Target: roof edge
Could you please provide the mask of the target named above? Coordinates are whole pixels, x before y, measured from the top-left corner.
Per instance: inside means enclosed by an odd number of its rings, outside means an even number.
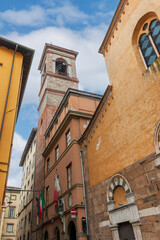
[[[31,143],[32,143],[35,136],[37,132],[37,128],[33,128],[31,132],[27,142],[24,150],[20,161],[19,166],[23,166],[25,159],[26,156],[30,147]]]
[[[106,90],[96,110],[89,124],[84,132],[82,136],[79,140],[79,143],[82,143],[83,140],[87,138],[91,131],[92,127],[93,127],[95,122],[96,122],[97,117],[98,117],[100,112],[103,107],[103,105],[110,95],[112,91],[112,86],[110,85],[108,85]]]
[[[130,0],[120,0],[120,1],[117,8],[115,13],[113,17],[109,27],[102,43],[100,47],[98,52],[104,54],[104,52],[106,48],[109,43],[110,38],[111,38],[116,27],[117,22],[119,21],[119,17],[120,17],[122,12],[123,12],[124,7],[126,4],[130,4],[127,2]]]

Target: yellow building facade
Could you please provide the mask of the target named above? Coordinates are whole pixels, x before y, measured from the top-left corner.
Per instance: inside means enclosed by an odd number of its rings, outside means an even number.
[[[34,51],[23,46],[0,37],[0,94],[1,98],[0,105],[0,210],[1,212],[1,207],[3,203],[3,198],[7,179],[11,152],[12,142],[15,125],[23,96],[31,64],[34,52]]]

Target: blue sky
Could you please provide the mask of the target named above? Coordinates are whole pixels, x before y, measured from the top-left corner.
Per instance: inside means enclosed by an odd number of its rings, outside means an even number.
[[[119,2],[119,0],[49,0],[26,0],[6,0],[1,2],[0,17],[0,30],[2,36],[31,48],[35,50],[35,53],[25,93],[15,130],[8,185],[16,186],[20,186],[21,173],[21,169],[18,165],[27,140],[33,127],[37,127],[38,118],[38,114],[37,110],[38,106],[38,94],[40,86],[40,74],[38,70],[38,66],[45,42],[49,43],[77,51],[79,52],[76,63],[77,71],[77,75],[80,82],[78,87],[83,90],[103,94],[109,82],[103,56],[97,52],[103,40],[114,13]]]

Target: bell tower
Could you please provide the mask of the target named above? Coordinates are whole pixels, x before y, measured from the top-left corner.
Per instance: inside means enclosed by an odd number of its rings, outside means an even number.
[[[50,44],[45,44],[45,45],[40,62],[38,70],[39,69],[41,73],[41,83],[39,97],[39,109],[38,107],[39,114],[39,118],[40,118],[46,106],[55,106],[55,110],[59,105],[64,95],[68,88],[71,88],[78,89],[78,80],[76,74],[76,69],[75,64],[76,58],[78,53],[74,51],[66,49]]]
[[[44,190],[44,159],[42,155],[44,151],[45,147],[45,139],[44,134],[60,103],[68,88],[78,89],[78,80],[76,74],[76,68],[75,64],[76,58],[78,53],[77,52],[49,44],[46,43],[44,48],[38,69],[40,70],[41,78],[39,97],[39,104],[38,111],[39,115],[37,137],[37,145],[35,169],[35,179],[34,188],[36,191],[34,192],[33,209],[32,235],[33,240],[37,239],[41,239],[41,232],[40,228],[41,222],[37,223],[37,207],[39,196],[39,192]]]

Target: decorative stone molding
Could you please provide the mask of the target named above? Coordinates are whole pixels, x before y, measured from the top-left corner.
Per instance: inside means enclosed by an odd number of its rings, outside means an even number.
[[[114,190],[117,186],[121,186],[125,189],[126,193],[126,198],[128,193],[129,194],[131,193],[131,189],[129,184],[128,181],[121,175],[117,174],[115,175],[111,178],[110,183],[108,186],[107,197],[107,202],[113,201],[114,200],[113,198],[113,194]]]
[[[159,144],[158,140],[160,140],[158,138],[160,130],[160,121],[159,121],[156,127],[155,133],[154,136],[154,141],[156,154],[160,153]]]

